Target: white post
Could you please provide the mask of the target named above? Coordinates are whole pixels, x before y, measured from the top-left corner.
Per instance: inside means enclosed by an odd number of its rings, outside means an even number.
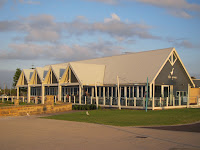
[[[66,104],[66,96],[64,96],[64,101]]]
[[[76,103],[76,99],[74,95],[74,103]]]
[[[173,95],[173,106],[175,106],[175,97]]]
[[[30,92],[31,88],[29,84],[28,87],[27,91],[28,89],[27,96],[27,100],[29,104],[30,102]]]
[[[44,87],[43,82],[41,88],[42,98],[41,103],[44,104],[45,98],[45,85]]]
[[[134,97],[134,107],[136,107],[136,97]]]
[[[105,87],[103,87],[103,105],[105,105]]]
[[[179,93],[179,106],[181,106],[181,98]]]
[[[139,97],[139,86],[137,86],[137,97]]]
[[[71,96],[69,96],[69,103],[71,103]]]
[[[23,103],[24,101],[24,95],[22,101]]]
[[[92,105],[92,101],[93,97],[91,95],[91,103]]]
[[[166,107],[168,107],[169,96],[168,98],[167,96],[166,103]]]
[[[96,102],[96,109],[98,109],[98,103],[97,90],[97,86],[95,81],[95,90]]]
[[[127,106],[127,96],[125,99],[125,106]]]
[[[80,84],[79,87],[79,104],[81,104],[81,99],[82,93],[81,89],[82,91],[81,86]]]
[[[11,102],[13,102],[13,100],[14,96],[11,97]]]
[[[121,111],[121,106],[120,102],[121,94],[119,87],[119,77],[117,76],[118,89],[118,106]]]
[[[19,87],[17,87],[17,99],[19,99]]]
[[[155,81],[153,81],[153,93],[152,106],[152,110],[154,110],[155,104],[154,106],[155,94]]]
[[[35,104],[37,104],[37,96],[35,96]],[[24,98],[24,97],[23,96],[23,98]]]
[[[189,107],[190,101],[190,85],[188,83],[188,96],[187,105],[187,109]]]
[[[110,106],[112,106],[112,97],[110,97]]]
[[[62,89],[62,85],[61,87],[59,82],[58,87],[58,101],[61,101]]]

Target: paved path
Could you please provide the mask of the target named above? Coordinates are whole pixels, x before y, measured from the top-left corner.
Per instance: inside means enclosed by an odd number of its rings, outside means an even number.
[[[0,150],[67,150],[65,149],[74,150],[113,150],[134,150],[132,149],[141,150],[196,150],[200,149],[200,133],[192,132],[172,131],[149,129],[145,128],[131,127],[119,127],[104,125],[64,121],[45,119],[38,118],[38,116],[25,116],[23,117],[6,117],[0,118]]]

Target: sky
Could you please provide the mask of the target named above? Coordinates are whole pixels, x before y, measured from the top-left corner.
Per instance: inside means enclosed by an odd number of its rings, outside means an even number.
[[[11,85],[13,76],[15,72],[16,68],[27,69],[34,67],[42,67],[46,65],[87,59],[122,54],[128,52],[136,52],[174,47],[177,51],[179,55],[190,75],[200,78],[200,1],[194,0],[0,0],[0,88],[5,83],[8,87]]]

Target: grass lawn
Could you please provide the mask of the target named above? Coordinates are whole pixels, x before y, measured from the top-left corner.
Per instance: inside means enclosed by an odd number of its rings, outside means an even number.
[[[162,110],[157,110],[145,112],[145,110],[118,110],[105,109],[101,110],[93,110],[89,111],[89,116],[86,115],[86,112],[77,112],[64,114],[45,117],[42,118],[64,120],[82,122],[94,123],[110,125],[119,126],[142,126],[163,125],[168,125],[185,124],[200,121],[200,109],[182,109]]]

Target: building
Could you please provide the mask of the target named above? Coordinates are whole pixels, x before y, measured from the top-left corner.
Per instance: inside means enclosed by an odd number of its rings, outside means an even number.
[[[189,87],[195,87],[194,83],[181,60],[175,48],[167,48],[165,49],[154,50],[134,53],[129,53],[115,56],[92,59],[51,65],[43,67],[38,67],[34,69],[24,69],[21,74],[17,84],[17,97],[19,98],[19,92],[20,88],[27,88],[27,102],[29,102],[36,97],[43,103],[46,95],[55,95],[55,101],[71,102],[75,104],[97,104],[107,107],[117,107],[119,106],[127,108],[145,108],[145,96],[147,92],[147,77],[148,79],[148,94],[149,100],[148,105],[148,109],[157,109],[165,107],[185,107],[189,105],[188,100],[188,91]]]

